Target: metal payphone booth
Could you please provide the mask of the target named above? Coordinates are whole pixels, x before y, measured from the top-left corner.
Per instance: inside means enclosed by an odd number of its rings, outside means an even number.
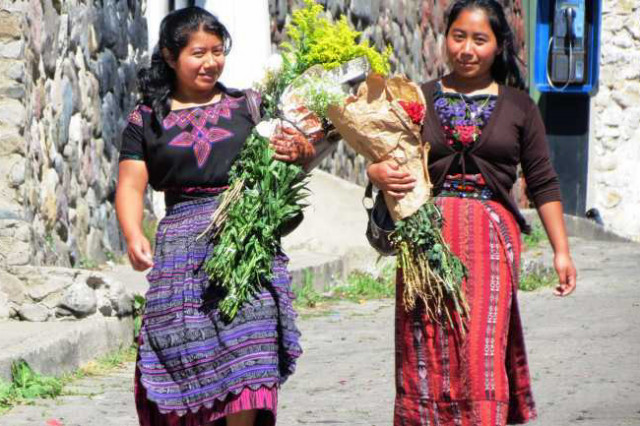
[[[599,73],[601,14],[601,0],[538,0],[536,23],[534,83],[539,91],[545,93],[555,92],[593,94],[597,91]]]
[[[533,83],[541,94],[540,105],[546,127],[554,167],[559,174],[565,212],[573,215],[584,216],[586,211],[590,116],[590,99],[598,90],[600,54],[600,37],[602,0],[538,0],[535,33]]]

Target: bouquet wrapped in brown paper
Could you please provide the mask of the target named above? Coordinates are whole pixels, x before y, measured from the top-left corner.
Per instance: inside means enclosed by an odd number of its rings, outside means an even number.
[[[469,313],[462,291],[462,281],[466,274],[466,269],[460,260],[452,253],[442,237],[442,215],[430,196],[432,187],[428,172],[428,161],[429,143],[422,142],[421,129],[427,104],[420,88],[403,76],[395,76],[388,79],[372,73],[359,88],[356,95],[346,99],[343,105],[331,105],[328,110],[329,119],[347,143],[357,152],[372,162],[395,161],[401,171],[409,172],[417,181],[415,188],[399,201],[385,194],[385,201],[396,226],[391,239],[398,251],[398,264],[401,268],[405,287],[403,298],[407,310],[414,309],[417,300],[423,300],[428,315],[437,322],[445,318],[453,327],[456,322],[454,312],[461,320]]]
[[[373,163],[391,159],[398,164],[400,171],[409,172],[416,180],[416,187],[400,201],[385,194],[385,200],[394,221],[411,216],[430,198],[432,186],[430,182],[426,167],[429,145],[421,142],[420,132],[422,116],[411,117],[405,107],[413,108],[419,114],[419,107],[424,112],[425,101],[421,89],[403,76],[395,76],[387,80],[378,74],[371,74],[359,88],[357,94],[347,99],[342,106],[330,106],[329,111],[329,118],[346,142],[357,152]]]

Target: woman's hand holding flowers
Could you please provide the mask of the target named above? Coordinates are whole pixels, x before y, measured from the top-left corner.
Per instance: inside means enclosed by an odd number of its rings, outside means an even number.
[[[396,199],[401,199],[416,186],[416,179],[410,173],[399,171],[399,166],[393,161],[382,161],[384,162],[373,163],[367,167],[367,172],[368,176],[372,183],[378,188]]]
[[[275,151],[274,158],[281,161],[292,163],[305,164],[312,159],[315,154],[315,148],[303,133],[292,127],[286,126],[278,126],[270,141],[272,146]]]

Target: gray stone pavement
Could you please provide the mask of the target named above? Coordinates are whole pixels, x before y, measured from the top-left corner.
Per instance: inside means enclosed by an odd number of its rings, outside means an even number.
[[[572,238],[573,253],[579,270],[579,289],[574,296],[566,299],[555,298],[549,289],[519,294],[536,399],[540,416],[534,426],[640,426],[640,245],[631,243],[589,241]],[[381,300],[360,304],[340,303],[318,310],[311,317],[304,311],[300,321],[305,353],[300,361],[297,373],[284,385],[280,399],[278,424],[284,426],[307,425],[349,425],[386,426],[392,423],[393,395],[393,300]],[[46,426],[49,419],[55,419],[65,426],[133,426],[137,425],[132,395],[132,364],[107,376],[77,381],[71,389],[74,394],[51,401],[38,401],[32,405],[17,407],[0,418],[1,426]]]

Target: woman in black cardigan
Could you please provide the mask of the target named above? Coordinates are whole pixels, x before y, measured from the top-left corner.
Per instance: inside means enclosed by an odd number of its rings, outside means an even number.
[[[565,229],[557,176],[550,162],[544,127],[536,104],[521,90],[524,86],[517,64],[512,33],[500,4],[493,0],[459,0],[450,9],[446,30],[446,46],[452,72],[443,78],[423,85],[428,110],[423,129],[423,140],[431,144],[429,172],[434,184],[436,201],[444,216],[443,235],[453,251],[469,269],[463,287],[470,310],[466,336],[462,337],[445,322],[441,324],[430,321],[420,305],[408,313],[398,296],[396,316],[396,386],[395,425],[490,426],[527,422],[536,416],[516,295],[520,268],[521,232],[529,229],[509,194],[520,162],[529,189],[554,250],[554,263],[559,279],[555,292],[556,296],[567,296],[575,290],[576,271],[571,258]],[[414,187],[414,179],[388,162],[371,164],[367,173],[375,186],[400,199]],[[403,295],[403,285],[400,272],[397,293]]]

